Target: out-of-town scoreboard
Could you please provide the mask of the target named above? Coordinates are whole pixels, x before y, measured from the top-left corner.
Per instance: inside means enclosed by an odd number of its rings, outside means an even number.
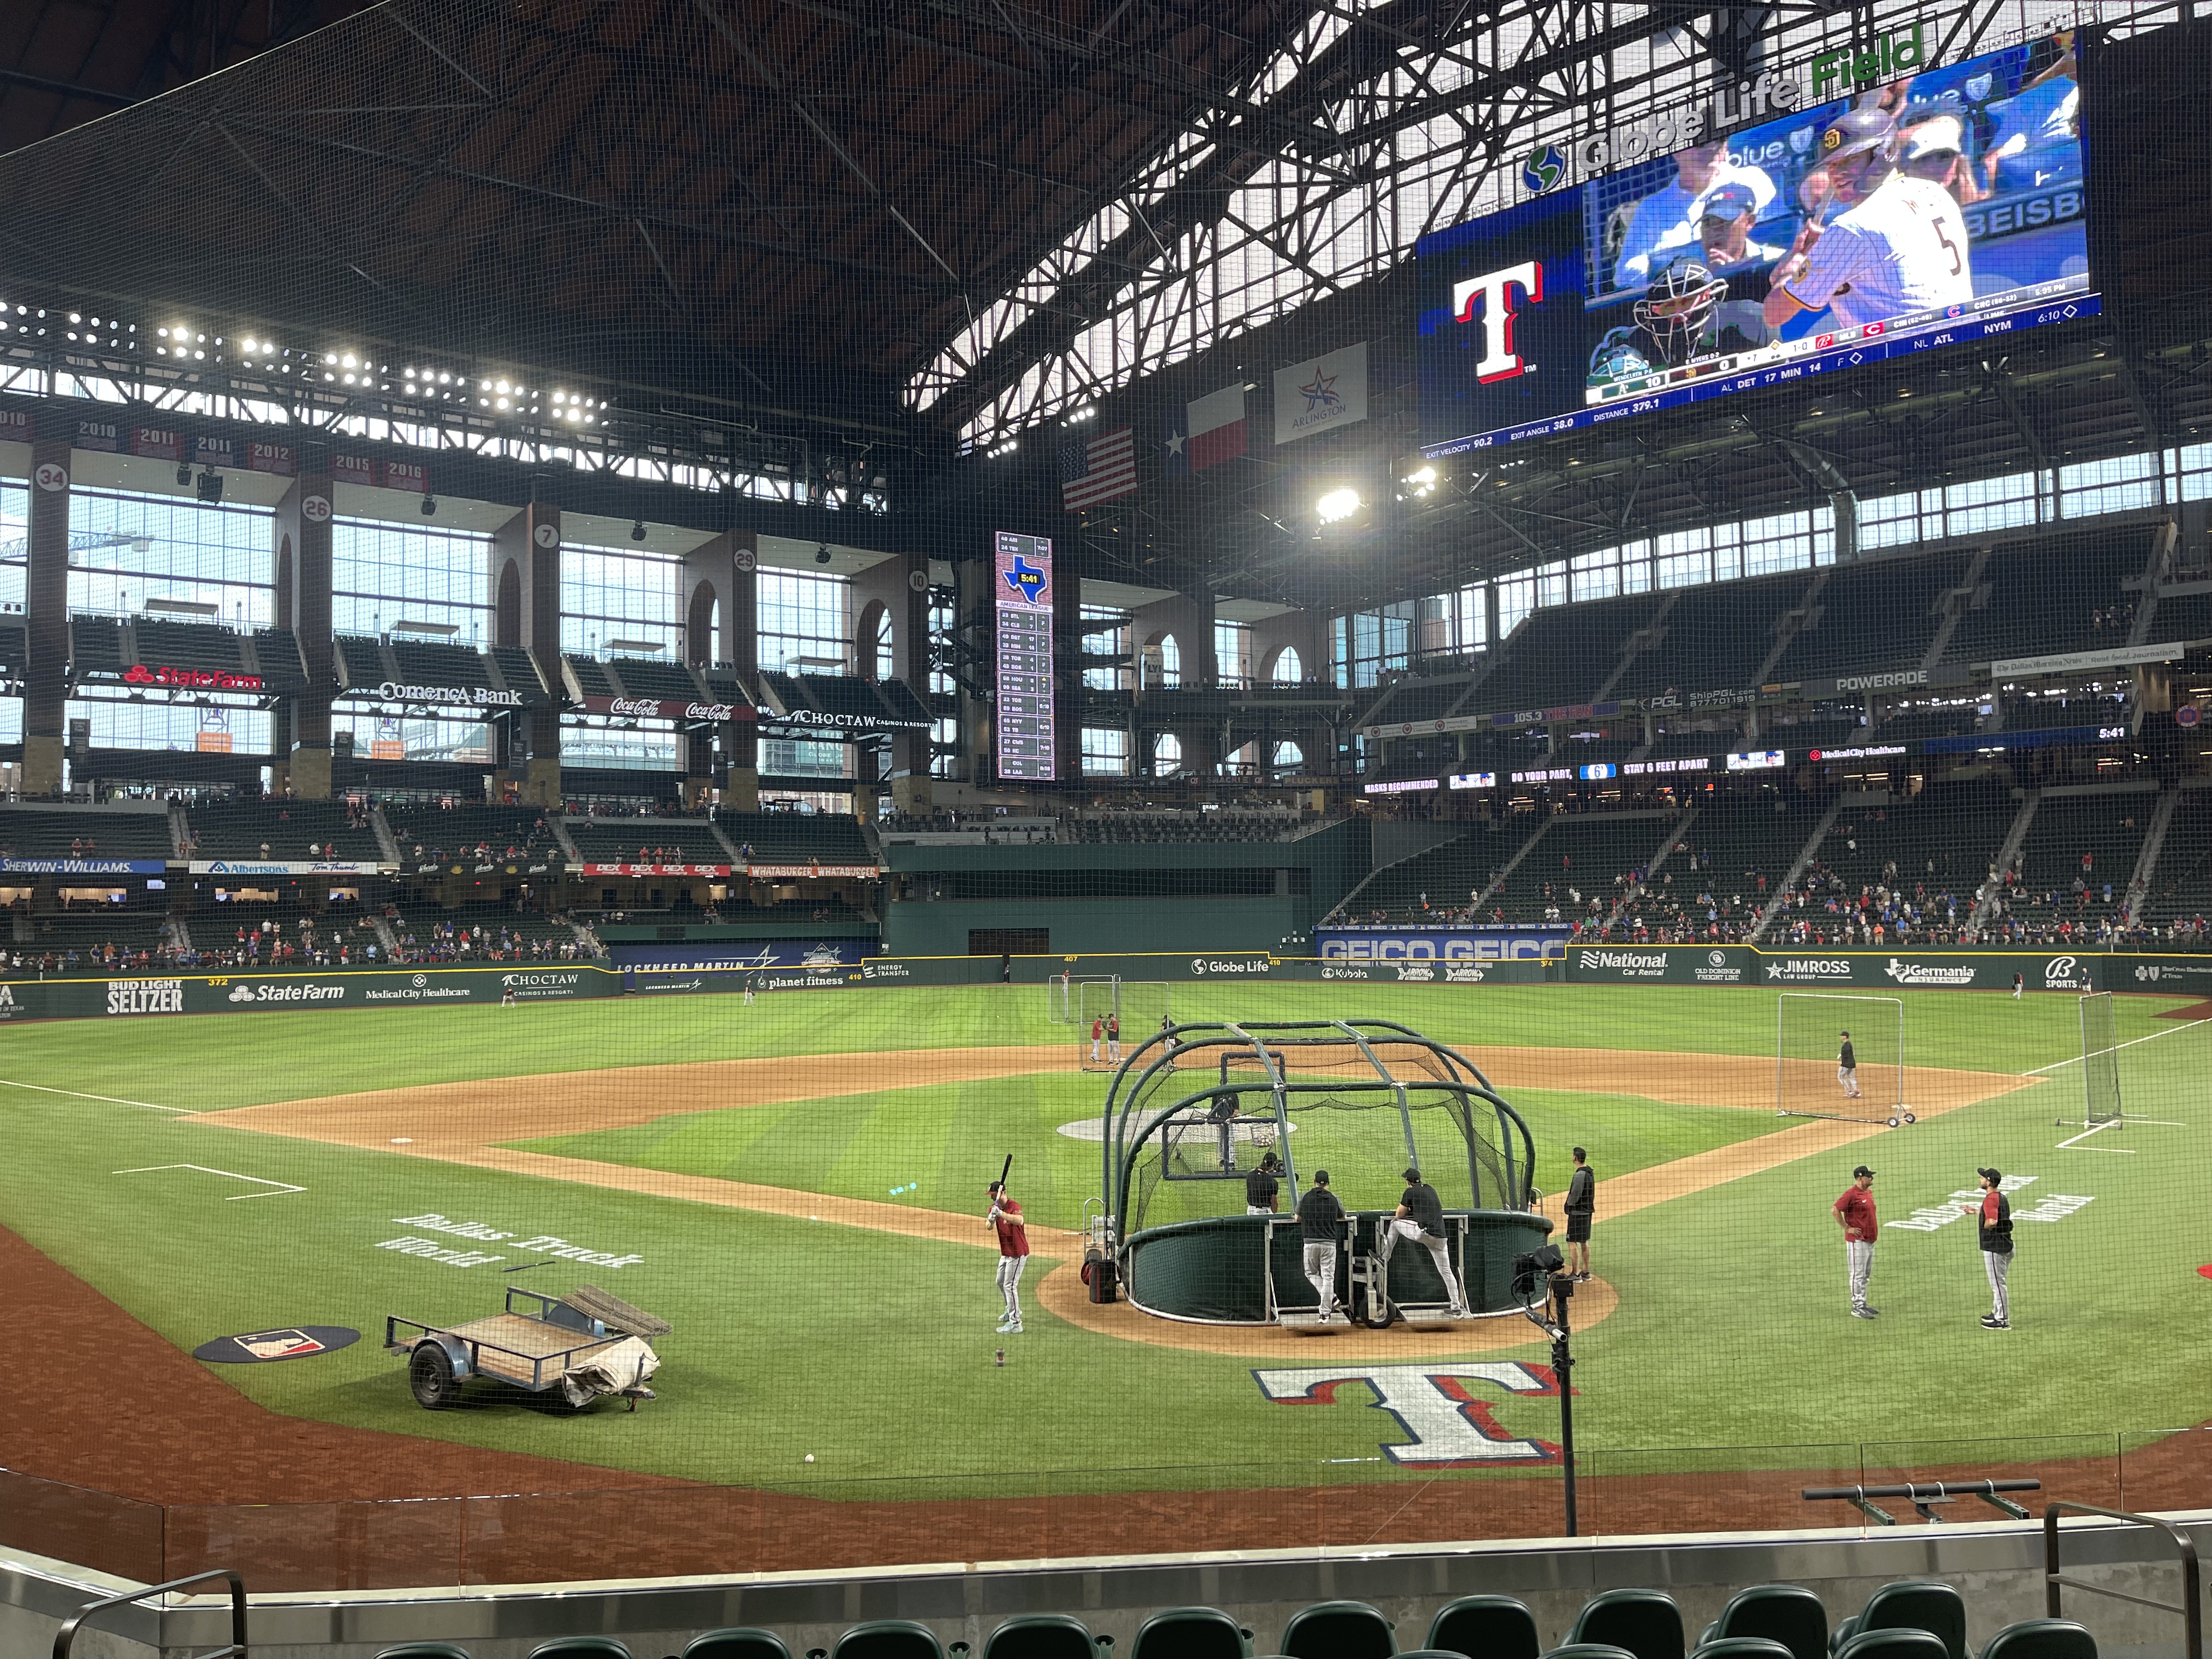
[[[998,775],[1009,779],[1051,780],[1056,774],[1054,719],[1052,544],[1050,539],[1004,532],[996,534],[994,568],[997,709],[996,760]]]

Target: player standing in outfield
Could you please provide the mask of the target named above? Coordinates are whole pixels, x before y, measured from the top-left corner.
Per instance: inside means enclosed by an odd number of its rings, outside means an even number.
[[[754,1005],[756,994],[755,975],[748,972],[744,978],[744,986],[743,1006],[750,1007]]]
[[[1103,1017],[1094,1017],[1091,1034],[1091,1060],[1095,1065],[1101,1060],[1101,1049],[1104,1029]]]
[[[1578,1146],[1572,1149],[1574,1168],[1564,1200],[1569,1272],[1575,1280],[1586,1282],[1590,1279],[1589,1239],[1595,1204],[1595,1176],[1587,1164],[1585,1149]]]
[[[1852,1183],[1836,1201],[1832,1210],[1843,1229],[1845,1242],[1853,1316],[1861,1318],[1876,1318],[1880,1312],[1868,1304],[1867,1297],[1878,1230],[1876,1206],[1870,1190],[1875,1171],[1862,1164],[1854,1170]]]
[[[2014,978],[2011,994],[2014,1000],[2023,1000],[2024,974],[2016,971]]]
[[[2008,1329],[2008,1273],[2014,1249],[2013,1221],[2008,1199],[2001,1190],[2002,1174],[1995,1168],[1984,1168],[1977,1170],[1984,1190],[1978,1200],[1961,1206],[1967,1213],[1978,1215],[1978,1242],[1993,1298],[1992,1312],[1979,1322],[1986,1329]]]
[[[1841,1030],[1837,1078],[1846,1098],[1856,1099],[1862,1096],[1856,1079],[1856,1060],[1855,1050],[1849,1032]]]
[[[1324,1322],[1334,1316],[1337,1257],[1345,1218],[1344,1207],[1330,1189],[1328,1171],[1318,1169],[1306,1194],[1297,1201],[1297,1214],[1301,1224],[1304,1274],[1314,1286],[1320,1299],[1320,1314]]]
[[[1279,1201],[1280,1162],[1272,1151],[1264,1156],[1258,1168],[1246,1176],[1247,1214],[1271,1214],[1277,1212]]]
[[[1860,327],[1917,312],[1936,310],[1972,301],[1974,293],[1967,234],[1956,198],[1940,184],[1898,170],[1899,139],[1890,118],[1879,109],[1850,109],[1829,125],[1817,140],[1818,163],[1805,182],[1808,192],[1827,191],[1824,204],[1843,209],[1829,223],[1817,212],[1802,223],[1789,252],[1777,266],[1761,313],[1769,327],[1779,328],[1799,313],[1830,310],[1838,328]]]
[[[1443,1287],[1452,1314],[1462,1316],[1467,1311],[1457,1279],[1453,1272],[1440,1198],[1433,1188],[1424,1181],[1418,1167],[1407,1167],[1402,1175],[1407,1184],[1393,1218],[1384,1227],[1381,1254],[1386,1285],[1389,1260],[1401,1239],[1418,1242],[1427,1250]]]
[[[1030,1253],[1020,1205],[1010,1197],[1002,1183],[993,1182],[988,1188],[992,1205],[987,1221],[996,1231],[1000,1256],[996,1279],[1004,1301],[1004,1317],[996,1328],[1000,1334],[1022,1334],[1023,1327],[1018,1288]]]

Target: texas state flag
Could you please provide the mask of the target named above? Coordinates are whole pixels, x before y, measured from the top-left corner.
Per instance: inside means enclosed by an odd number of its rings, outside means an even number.
[[[1170,476],[1195,471],[1248,453],[1243,385],[1240,383],[1210,394],[1186,405],[1179,416],[1170,416],[1165,446],[1165,470]]]

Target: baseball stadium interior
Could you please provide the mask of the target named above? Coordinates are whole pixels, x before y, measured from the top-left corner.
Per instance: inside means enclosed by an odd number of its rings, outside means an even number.
[[[0,1650],[186,1659],[2201,1659],[2212,1509],[2212,27],[2191,0],[1699,4],[1626,0],[16,0],[0,12],[0,1261],[20,1314],[0,1422]]]

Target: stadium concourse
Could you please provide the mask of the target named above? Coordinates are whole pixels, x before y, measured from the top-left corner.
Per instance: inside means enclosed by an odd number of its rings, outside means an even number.
[[[2212,1536],[2212,1389],[2201,1364],[2212,1038],[2212,250],[2208,26],[2181,0],[1703,11],[1421,0],[882,0],[856,9],[793,0],[307,0],[269,9],[25,0],[0,67],[0,1258],[20,1313],[0,1441],[0,1627],[26,1649],[287,1650],[312,1659],[1362,1659],[1398,1652],[1543,1659],[2203,1659],[2197,1553]]]

